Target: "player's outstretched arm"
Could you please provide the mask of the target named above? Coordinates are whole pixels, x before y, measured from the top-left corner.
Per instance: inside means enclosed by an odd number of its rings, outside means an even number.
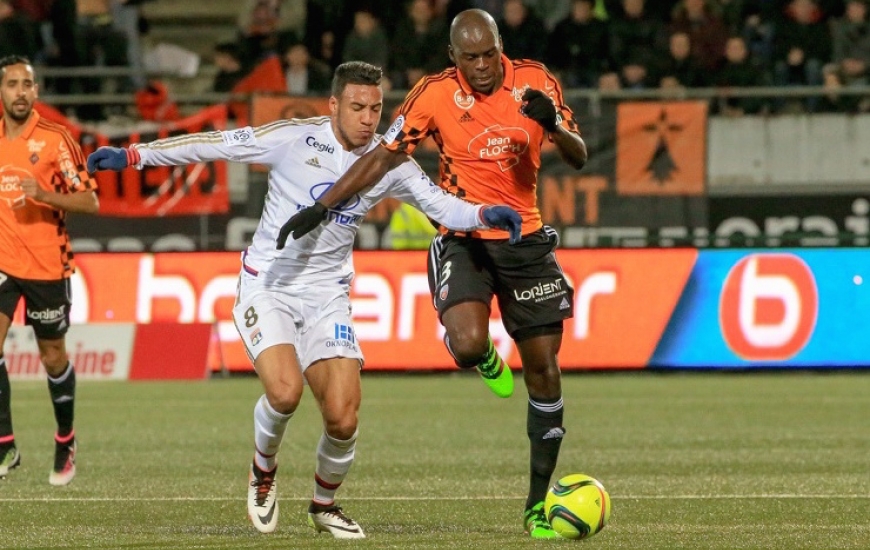
[[[112,147],[100,147],[88,156],[87,161],[87,172],[92,173],[99,171],[108,170],[120,171],[139,162],[139,156],[135,149]]]
[[[312,206],[301,209],[288,220],[281,228],[276,244],[278,249],[282,249],[285,245],[288,237],[292,235],[294,239],[298,239],[317,228],[325,218],[328,212],[328,208],[337,204],[379,181],[385,174],[409,158],[403,153],[389,151],[385,147],[378,146],[364,155],[345,172]]]

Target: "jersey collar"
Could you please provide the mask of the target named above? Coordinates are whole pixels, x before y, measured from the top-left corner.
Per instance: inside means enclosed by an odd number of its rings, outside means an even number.
[[[514,87],[514,83],[515,73],[513,65],[510,59],[502,53],[501,56],[501,62],[504,76],[501,88],[511,92]],[[459,83],[462,90],[466,95],[471,95],[472,93],[476,93],[467,81],[461,71],[457,68],[457,74]]]
[[[24,127],[20,135],[23,139],[29,139],[34,131],[40,118],[39,114],[34,107],[32,110],[27,122]],[[5,119],[0,118],[0,137],[5,138],[6,136],[6,126]]]

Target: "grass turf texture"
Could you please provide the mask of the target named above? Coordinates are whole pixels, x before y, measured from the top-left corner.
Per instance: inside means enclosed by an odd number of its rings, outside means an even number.
[[[13,416],[23,465],[0,483],[0,539],[2,548],[333,548],[338,547],[496,549],[577,545],[605,549],[769,549],[868,548],[870,537],[870,374],[629,374],[565,375],[566,436],[555,478],[578,471],[600,479],[611,493],[614,509],[609,526],[586,541],[531,541],[522,535],[521,517],[527,481],[526,396],[521,379],[511,400],[496,399],[475,375],[364,376],[361,430],[356,461],[338,499],[367,532],[366,541],[336,541],[305,526],[305,513],[312,489],[314,450],[320,431],[320,418],[309,392],[289,427],[279,458],[278,486],[281,514],[277,533],[260,536],[248,522],[245,510],[247,472],[252,452],[252,408],[261,391],[255,378],[186,383],[79,383],[76,426],[80,442],[77,478],[67,488],[52,488],[46,483],[52,460],[54,423],[45,383],[13,382]]]

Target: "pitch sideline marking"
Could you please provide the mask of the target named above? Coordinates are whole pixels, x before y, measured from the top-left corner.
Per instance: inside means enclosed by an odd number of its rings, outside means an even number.
[[[815,499],[849,500],[870,499],[870,494],[831,494],[827,495],[786,493],[788,494],[750,494],[728,495],[610,495],[615,500],[737,500],[748,499],[803,499],[811,497]],[[226,502],[244,500],[237,497],[130,497],[126,498],[92,497],[13,497],[11,498],[0,498],[0,503],[5,502],[195,502]],[[517,495],[515,496],[472,496],[450,497],[406,497],[402,496],[370,497],[344,497],[344,501],[451,501],[518,500],[526,497]],[[304,497],[282,498],[283,501],[307,502],[311,498]]]

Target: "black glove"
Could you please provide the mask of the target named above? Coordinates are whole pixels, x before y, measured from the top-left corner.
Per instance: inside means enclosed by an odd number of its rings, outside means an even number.
[[[277,240],[277,249],[282,250],[286,243],[288,236],[292,233],[294,239],[298,239],[319,226],[326,216],[328,209],[323,203],[315,202],[312,206],[304,208],[291,217],[281,228]]]
[[[521,106],[520,111],[523,115],[536,121],[545,129],[549,132],[556,132],[556,127],[557,111],[554,102],[549,96],[538,90],[530,89],[526,89],[522,97],[523,102]]]

